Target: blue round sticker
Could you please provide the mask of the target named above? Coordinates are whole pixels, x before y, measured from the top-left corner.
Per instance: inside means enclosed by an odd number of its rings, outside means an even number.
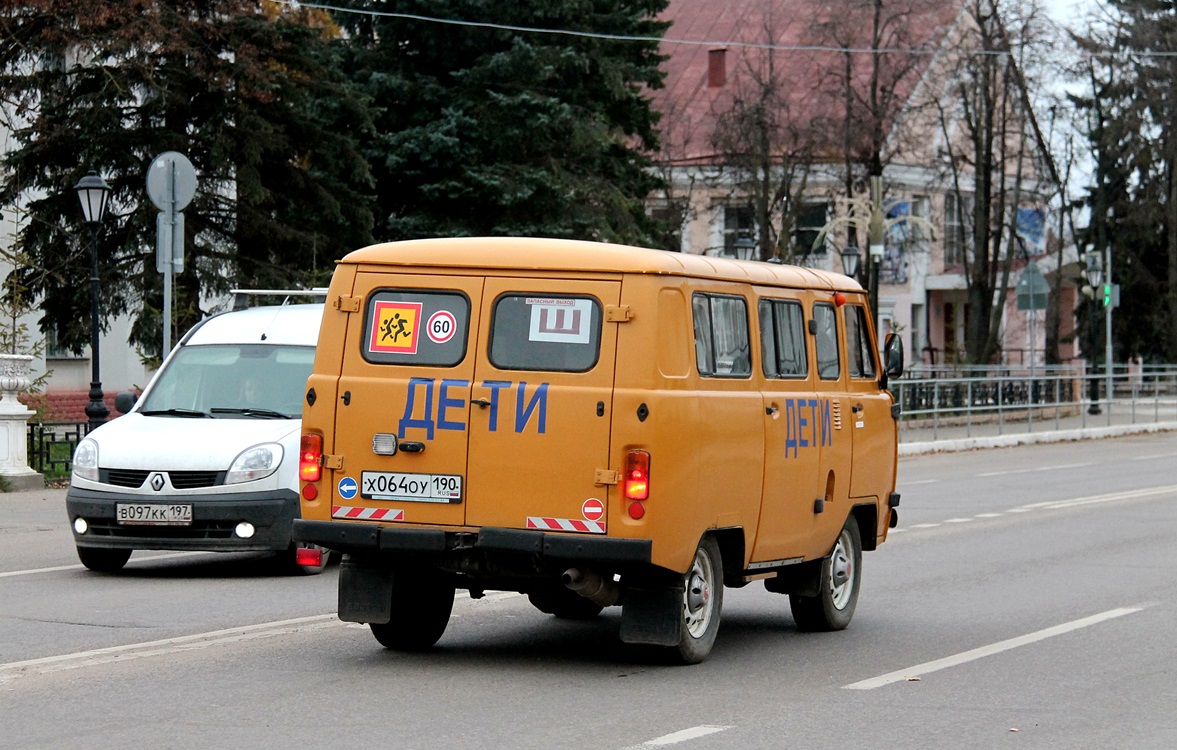
[[[338,482],[338,492],[341,498],[346,500],[350,500],[354,498],[358,491],[358,484],[353,478],[345,477]]]

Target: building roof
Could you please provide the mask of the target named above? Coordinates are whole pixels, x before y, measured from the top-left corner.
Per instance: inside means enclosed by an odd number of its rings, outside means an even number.
[[[665,88],[652,92],[655,107],[663,114],[664,156],[672,163],[708,163],[722,156],[713,138],[719,118],[739,99],[747,102],[756,97],[756,81],[776,81],[780,100],[776,106],[790,123],[816,138],[816,150],[837,153],[841,147],[846,106],[844,80],[846,59],[843,49],[859,50],[850,55],[855,88],[865,97],[870,87],[874,3],[861,0],[671,0],[661,19],[672,22],[661,49],[667,55]],[[888,129],[933,59],[933,55],[959,19],[961,0],[891,0],[884,4],[879,49],[890,50],[880,57],[880,86],[893,89],[896,98],[884,127]],[[719,57],[726,71],[722,85],[716,85],[713,68]],[[864,104],[855,108],[869,116]]]

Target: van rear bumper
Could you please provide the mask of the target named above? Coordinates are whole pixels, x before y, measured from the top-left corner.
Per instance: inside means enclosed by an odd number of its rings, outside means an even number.
[[[565,533],[491,527],[483,527],[477,532],[451,532],[435,529],[380,527],[368,524],[328,521],[294,520],[293,536],[296,541],[312,543],[345,553],[375,553],[443,555],[447,552],[472,549],[489,552],[518,553],[556,560],[621,563],[651,563],[652,541],[647,539],[623,539]]]
[[[290,546],[292,521],[300,515],[299,495],[290,489],[197,496],[151,497],[127,493],[98,491],[71,487],[66,494],[67,513],[71,524],[79,517],[86,520],[89,530],[84,534],[73,533],[75,543],[80,546],[102,548],[216,551],[283,551]],[[116,520],[116,503],[192,504],[192,524],[168,526],[150,525],[121,525]],[[238,537],[233,530],[243,520],[255,526],[255,533],[248,539]]]

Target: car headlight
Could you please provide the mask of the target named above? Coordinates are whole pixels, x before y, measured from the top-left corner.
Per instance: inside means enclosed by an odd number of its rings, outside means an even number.
[[[280,465],[283,455],[283,449],[281,445],[276,443],[268,443],[247,448],[235,458],[230,467],[225,479],[225,484],[233,484],[253,481],[267,477],[274,473]]]
[[[72,470],[75,477],[98,482],[99,477],[98,462],[98,445],[94,440],[87,438],[79,442],[74,454],[72,464]]]

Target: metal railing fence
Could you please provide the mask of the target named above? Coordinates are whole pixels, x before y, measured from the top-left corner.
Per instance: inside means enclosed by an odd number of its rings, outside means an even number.
[[[1005,367],[919,368],[890,383],[890,389],[901,406],[900,440],[906,442],[1043,430],[1055,430],[1177,420],[1177,366],[1118,366],[1111,372],[1068,366],[1025,368]]]

